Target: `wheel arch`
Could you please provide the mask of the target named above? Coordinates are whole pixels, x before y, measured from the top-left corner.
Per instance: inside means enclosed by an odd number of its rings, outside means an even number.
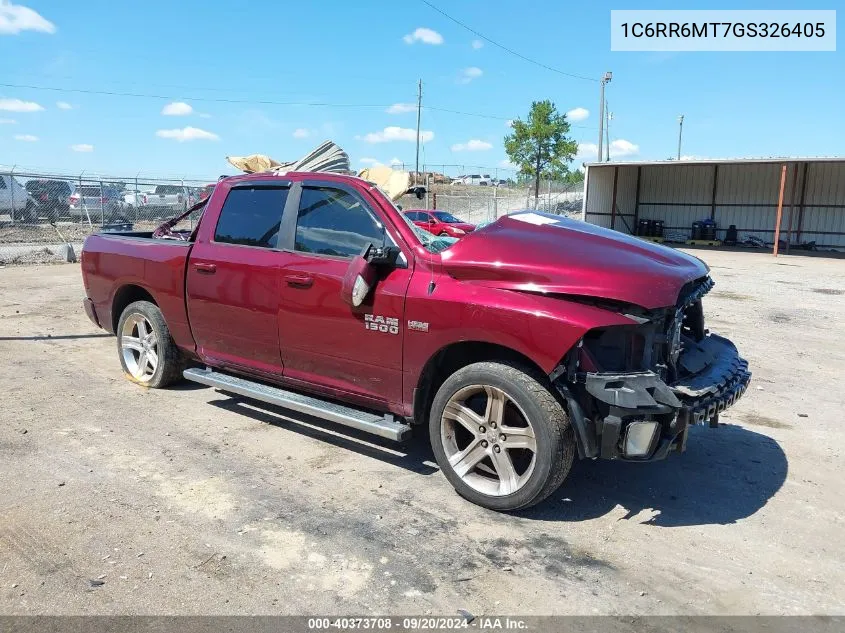
[[[130,283],[122,286],[115,292],[112,300],[111,311],[111,329],[112,333],[116,333],[119,320],[121,315],[127,306],[137,301],[148,301],[158,307],[158,303],[148,289],[135,283]]]
[[[433,354],[424,365],[417,382],[414,394],[413,418],[415,424],[427,424],[431,404],[437,391],[446,379],[461,368],[477,362],[504,361],[520,364],[536,371],[538,375],[545,376],[545,373],[537,363],[523,353],[503,345],[484,341],[461,341],[446,345]]]

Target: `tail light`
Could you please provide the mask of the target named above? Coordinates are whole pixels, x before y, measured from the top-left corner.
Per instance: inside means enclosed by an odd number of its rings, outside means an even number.
[[[45,202],[48,201],[48,194],[46,193],[42,193],[40,196],[40,200]]]
[[[68,199],[69,204],[75,204],[80,201],[80,196],[77,194],[72,194]]]
[[[145,194],[143,194],[141,198],[142,202],[142,204],[146,205],[147,203],[147,195]]]
[[[104,196],[103,195],[100,199],[101,204],[102,203],[104,203],[108,202],[108,198]]]

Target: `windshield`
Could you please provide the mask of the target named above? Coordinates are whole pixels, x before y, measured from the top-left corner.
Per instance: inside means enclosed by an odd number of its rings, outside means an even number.
[[[447,223],[462,223],[462,221],[449,213],[444,211],[433,211],[432,213],[436,218],[442,222]]]

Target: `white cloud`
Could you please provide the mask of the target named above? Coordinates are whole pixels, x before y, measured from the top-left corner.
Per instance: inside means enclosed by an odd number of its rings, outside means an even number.
[[[621,158],[638,154],[640,149],[638,145],[623,139],[618,139],[611,142],[610,147],[610,154],[611,158]],[[578,151],[575,158],[581,161],[595,161],[597,158],[597,145],[593,143],[580,143],[578,147]]]
[[[439,45],[443,43],[443,37],[437,32],[431,29],[422,27],[416,29],[411,33],[404,36],[403,39],[407,44],[413,44],[416,42],[420,42],[432,45]]]
[[[188,126],[180,129],[158,130],[155,135],[162,138],[172,139],[181,142],[196,140],[219,140],[219,135],[194,127]]]
[[[482,76],[483,72],[480,68],[476,67],[469,67],[462,70],[458,80],[459,83],[466,84]]]
[[[76,152],[80,152],[84,153],[93,152],[94,146],[90,144],[76,144],[69,147]]]
[[[73,107],[70,103],[63,101],[58,101],[56,104],[57,108],[63,110],[69,110],[73,109]]]
[[[705,157],[700,156],[696,155],[682,155],[679,159],[683,161],[692,160],[705,160]]]
[[[170,116],[182,116],[189,115],[193,112],[193,108],[189,104],[182,102],[174,102],[167,104],[162,110],[160,114]]]
[[[304,128],[298,128],[293,132],[292,136],[297,139],[302,139],[307,138],[310,134],[309,130]]]
[[[588,161],[595,160],[597,156],[597,145],[593,143],[578,143],[578,151],[575,157],[576,160],[581,161]]]
[[[505,122],[506,127],[511,128],[513,127],[514,120],[512,119],[510,119]]]
[[[35,112],[44,110],[43,106],[37,103],[18,99],[6,98],[0,98],[0,110],[16,112]]]
[[[0,0],[0,35],[12,35],[29,30],[53,34],[56,30],[55,25],[35,11],[27,7]]]
[[[361,137],[356,135],[356,139],[364,141],[368,143],[382,143],[396,141],[401,141],[416,142],[416,130],[409,128],[403,128],[396,126],[389,126],[378,132],[369,133]],[[434,137],[434,133],[430,131],[420,130],[420,141],[424,143],[431,141]]]
[[[12,119],[4,118],[0,118],[0,124],[16,124],[17,122],[16,120]]]
[[[517,165],[511,163],[509,159],[504,159],[499,162],[499,167],[500,167],[505,169],[514,170],[518,169]]]
[[[404,163],[397,157],[393,157],[390,161],[390,165],[394,166],[403,165]]]
[[[618,139],[611,142],[610,147],[610,153],[611,157],[624,157],[638,154],[640,149],[639,146],[629,141],[622,139]]]
[[[32,135],[28,134],[20,134],[14,136],[14,139],[19,141],[26,142],[35,142],[39,140],[37,136]]]
[[[453,144],[450,149],[453,151],[485,151],[490,149],[493,147],[491,143],[476,139],[472,139],[465,143],[461,143]]]
[[[582,107],[577,107],[565,113],[568,119],[573,122],[579,122],[587,119],[590,113],[589,110]]]
[[[381,166],[384,164],[374,158],[364,157],[359,160],[359,162],[366,165],[374,166]]]
[[[417,106],[415,104],[405,103],[396,103],[387,108],[386,112],[390,114],[398,114],[411,112],[415,111]]]
[[[484,44],[481,40],[475,39],[471,41],[471,45],[474,50],[478,50],[482,48]]]
[[[199,113],[198,117],[199,116],[201,118],[208,119],[212,118],[212,115],[208,113]]]

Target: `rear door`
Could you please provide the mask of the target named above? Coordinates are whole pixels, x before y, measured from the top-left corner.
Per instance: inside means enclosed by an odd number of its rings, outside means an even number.
[[[286,256],[279,250],[279,231],[283,210],[289,194],[289,183],[277,180],[266,183],[251,181],[242,186],[218,185],[222,190],[209,204],[220,204],[215,200],[224,200],[215,226],[201,225],[187,267],[186,293],[189,318],[199,356],[209,364],[278,378],[282,371],[278,334],[277,315],[279,307],[279,277],[280,261]],[[206,217],[214,218],[216,209],[206,209]]]
[[[280,272],[279,335],[286,378],[360,397],[370,403],[397,402],[401,400],[403,321],[405,296],[411,273],[405,254],[396,268],[384,270],[369,298],[357,309],[343,302],[341,295],[342,281],[352,257],[358,255],[367,244],[383,245],[396,243],[387,231],[371,196],[347,183],[305,181],[291,197],[300,196],[297,204],[288,204],[284,225],[295,229],[287,246],[290,250]]]

